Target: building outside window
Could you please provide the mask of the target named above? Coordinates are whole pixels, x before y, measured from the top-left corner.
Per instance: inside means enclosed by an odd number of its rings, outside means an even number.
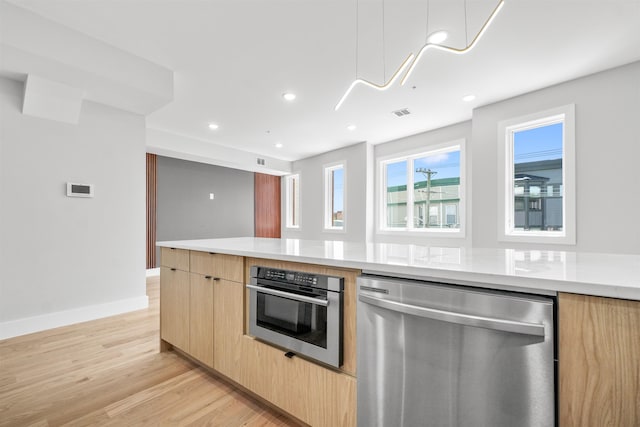
[[[330,165],[324,167],[324,171],[325,211],[325,230],[344,230],[346,221],[345,202],[345,166],[343,162],[338,164]]]
[[[430,150],[379,161],[380,213],[379,229],[384,232],[429,231],[460,233],[462,225],[462,219],[458,213],[463,211],[460,207],[462,203],[463,159],[462,149],[464,140],[436,146]]]
[[[503,122],[499,126],[499,137],[503,138],[501,153],[503,169],[504,201],[499,217],[499,239],[511,241],[561,243],[575,243],[574,118],[573,104],[552,110]],[[565,189],[572,189],[566,193]]]
[[[285,176],[286,200],[286,228],[299,228],[300,224],[300,204],[299,200],[300,194],[300,178],[299,174]]]

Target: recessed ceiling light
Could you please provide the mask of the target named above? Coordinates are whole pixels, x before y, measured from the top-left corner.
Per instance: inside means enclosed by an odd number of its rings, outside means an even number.
[[[448,34],[447,32],[443,30],[439,30],[432,33],[427,37],[427,42],[433,44],[437,44],[441,43],[447,39],[448,38]]]
[[[348,125],[347,128],[349,131],[354,131],[356,129],[356,125],[352,124],[350,125]]]
[[[219,128],[219,125],[214,123],[210,123],[208,126],[211,130],[215,130]]]
[[[475,95],[472,95],[470,94],[463,97],[462,100],[466,102],[470,102],[476,99]]]
[[[292,101],[296,99],[296,95],[295,94],[290,92],[287,92],[282,95],[284,99],[288,101]]]
[[[283,144],[281,143],[276,143],[275,146],[277,148],[282,148],[283,146]]]

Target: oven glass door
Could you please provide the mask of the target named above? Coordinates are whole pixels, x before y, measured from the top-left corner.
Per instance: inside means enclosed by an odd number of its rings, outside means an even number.
[[[327,349],[327,307],[309,302],[304,302],[280,296],[268,294],[257,291],[257,325],[291,337]],[[318,298],[317,294],[311,297]]]

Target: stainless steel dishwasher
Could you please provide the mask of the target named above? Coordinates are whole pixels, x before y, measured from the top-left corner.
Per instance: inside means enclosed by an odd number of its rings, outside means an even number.
[[[553,427],[556,422],[555,387],[554,298],[518,293],[496,291],[413,280],[364,275],[358,279],[357,334],[358,373],[357,386],[357,420],[360,427],[384,426],[491,427]]]

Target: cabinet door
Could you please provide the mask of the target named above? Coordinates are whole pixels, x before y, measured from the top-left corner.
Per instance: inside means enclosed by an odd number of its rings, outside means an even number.
[[[240,364],[242,368],[239,383],[290,414],[310,425],[318,427],[332,427],[337,426],[350,427],[356,425],[356,379],[349,375],[331,370],[299,357],[287,358],[284,351],[246,336],[242,338],[243,348]]]
[[[189,304],[190,296],[189,273],[184,271],[161,266],[160,287],[160,335],[162,339],[179,348],[184,351],[189,352]]]
[[[562,293],[559,297],[559,425],[564,427],[579,426],[640,426],[640,302]]]
[[[244,287],[242,283],[225,280],[220,280],[215,283],[214,292],[214,368],[226,376],[236,381],[240,379],[240,360],[242,339],[244,328],[244,318],[243,314],[244,302]]]
[[[189,317],[190,321],[189,340],[189,349],[188,353],[195,358],[210,367],[214,366],[213,342],[214,336],[214,281],[212,277],[191,273],[190,278],[190,308]]]

